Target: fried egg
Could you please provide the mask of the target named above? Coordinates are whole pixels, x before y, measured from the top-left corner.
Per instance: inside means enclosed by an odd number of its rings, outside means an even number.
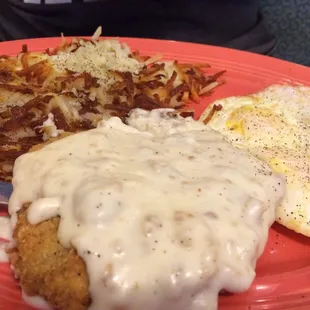
[[[219,132],[231,143],[238,148],[246,150],[269,165],[274,171],[285,175],[287,182],[287,188],[285,197],[276,214],[277,222],[303,235],[310,236],[310,87],[303,86],[273,85],[262,91],[251,95],[238,97],[231,97],[219,100],[210,105],[201,116],[199,120],[204,120],[209,115],[213,105],[221,105],[222,109],[216,112],[208,123],[211,128]]]

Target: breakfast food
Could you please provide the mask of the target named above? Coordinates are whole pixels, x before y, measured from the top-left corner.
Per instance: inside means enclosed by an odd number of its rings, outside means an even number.
[[[211,128],[219,132],[231,143],[238,148],[249,152],[253,155],[269,164],[274,171],[285,175],[287,182],[287,193],[281,205],[277,210],[277,221],[288,228],[310,237],[310,87],[303,86],[273,85],[258,93],[246,96],[226,98],[218,101],[206,109],[205,113],[201,116],[201,120],[205,120]],[[221,106],[217,112],[215,106]],[[212,117],[207,117],[212,113]]]
[[[141,56],[137,50],[132,52],[127,45],[116,40],[98,40],[100,33],[100,27],[91,39],[77,39],[67,40],[63,38],[59,46],[53,49],[49,48],[44,52],[29,51],[27,46],[23,46],[21,53],[17,56],[0,56],[0,143],[0,179],[10,181],[14,160],[19,156],[27,152],[32,146],[40,143],[63,132],[75,132],[95,128],[98,121],[104,117],[117,116],[123,119],[133,108],[141,108],[147,110],[171,107],[182,111],[188,101],[199,101],[200,97],[208,95],[217,86],[222,83],[217,79],[222,75],[223,71],[211,75],[206,74],[209,64],[181,64],[176,61],[162,61],[160,55],[151,56]]]
[[[117,116],[98,124],[98,128],[71,135],[18,158],[15,164],[13,182],[14,190],[9,203],[9,210],[14,231],[9,253],[12,265],[26,294],[43,296],[54,308],[62,310],[109,310],[122,309],[131,310],[158,309],[181,310],[212,310],[217,308],[218,293],[222,290],[239,293],[247,290],[254,279],[256,261],[262,253],[267,240],[268,230],[275,218],[275,209],[281,202],[285,189],[285,180],[270,169],[268,165],[245,152],[237,149],[224,140],[221,135],[189,117],[183,118],[172,109],[161,109],[150,111],[136,109],[130,112],[125,124]]]

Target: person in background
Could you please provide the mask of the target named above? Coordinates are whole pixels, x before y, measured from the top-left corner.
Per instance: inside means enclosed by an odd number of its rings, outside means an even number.
[[[0,40],[4,41],[28,38],[59,36],[61,32],[68,36],[91,36],[98,26],[102,24],[104,36],[142,37],[183,41],[223,46],[265,54],[269,54],[275,44],[274,38],[268,34],[259,11],[259,0],[162,0],[34,0],[0,0]]]

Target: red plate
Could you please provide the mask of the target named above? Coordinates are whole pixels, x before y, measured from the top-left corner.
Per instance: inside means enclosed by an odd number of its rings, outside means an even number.
[[[240,295],[228,296],[221,296],[219,300],[219,310],[236,310],[289,309],[310,310],[310,239],[295,233],[275,224],[271,229],[268,243],[264,253],[258,262],[256,279],[249,291]],[[234,95],[242,95],[257,91],[276,83],[304,84],[310,86],[310,69],[302,66],[265,56],[217,47],[169,41],[148,40],[140,39],[120,39],[127,43],[133,49],[137,49],[141,52],[149,55],[161,52],[165,58],[178,60],[182,62],[209,62],[212,66],[211,70],[227,70],[225,76],[227,83],[216,89],[213,95],[203,100],[200,105],[195,105],[196,117],[203,111],[207,104],[216,99]],[[28,310],[32,309],[22,301],[19,288],[12,275],[8,264],[0,264],[0,309],[11,310]],[[56,47],[60,41],[59,37],[50,39],[38,39],[0,43],[1,54],[9,54],[14,55],[20,51],[22,44],[27,44],[31,51],[42,51],[49,47]]]

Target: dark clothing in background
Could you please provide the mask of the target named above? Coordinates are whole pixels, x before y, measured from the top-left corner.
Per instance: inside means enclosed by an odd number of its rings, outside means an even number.
[[[72,2],[61,4],[48,4],[55,0],[37,0],[0,0],[0,40],[10,40],[27,38],[59,36],[62,31],[67,36],[90,36],[100,24],[103,28],[103,36],[110,36],[143,37],[185,41],[225,46],[262,53],[269,53],[274,45],[274,39],[267,33],[259,13],[259,0],[135,0],[100,0],[96,1],[68,0],[57,0],[64,2]]]

